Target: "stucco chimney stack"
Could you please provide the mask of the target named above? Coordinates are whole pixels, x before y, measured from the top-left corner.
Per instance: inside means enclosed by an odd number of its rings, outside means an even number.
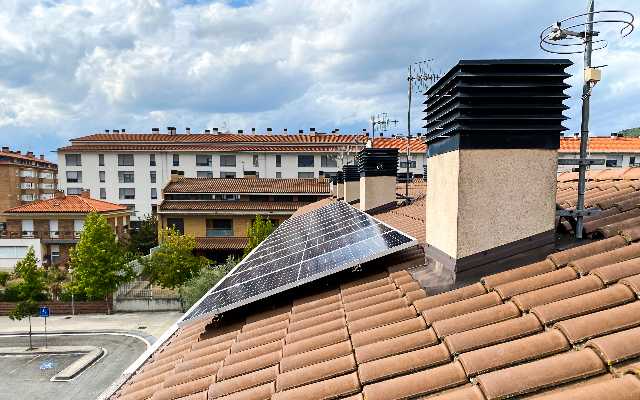
[[[396,181],[398,157],[398,149],[365,148],[358,153],[357,158],[358,167],[360,178],[359,191],[360,209],[363,211],[369,211],[376,208],[389,205],[396,201]]]

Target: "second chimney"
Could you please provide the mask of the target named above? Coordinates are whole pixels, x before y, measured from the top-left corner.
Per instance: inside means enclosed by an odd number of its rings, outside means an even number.
[[[360,198],[360,175],[357,165],[343,165],[344,183],[344,191],[343,195],[344,201],[348,203],[356,201]]]
[[[339,200],[343,199],[344,191],[344,175],[343,171],[338,171],[336,175],[336,190],[335,188],[336,194],[336,198]]]
[[[357,158],[358,168],[360,175],[360,193],[359,198],[361,211],[368,211],[383,206],[389,205],[396,201],[396,181],[398,158],[398,149],[365,148],[358,153]]]

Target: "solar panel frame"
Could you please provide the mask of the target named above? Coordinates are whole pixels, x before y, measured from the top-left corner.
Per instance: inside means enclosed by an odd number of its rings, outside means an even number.
[[[210,316],[215,316],[274,295],[323,278],[356,266],[417,245],[418,241],[414,237],[396,229],[372,216],[363,212],[344,202],[335,202],[300,216],[291,218],[285,221],[266,239],[257,246],[228,273],[201,297],[181,318],[177,323],[181,325]],[[300,279],[300,274],[302,270],[302,265],[295,264],[272,271],[265,275],[269,275],[293,268],[297,268],[298,274],[295,280],[291,280],[287,283],[242,299],[208,312],[191,315],[204,301],[211,298],[214,293],[222,293],[218,289],[247,264],[252,261],[253,256],[268,247],[272,247],[273,243],[269,243],[272,235],[276,234],[275,240],[280,235],[295,236],[294,232],[288,235],[289,231],[285,231],[289,225],[299,223],[318,215],[330,224],[335,221],[335,216],[326,214],[327,209],[333,207],[347,207],[351,211],[355,210],[360,220],[365,219],[369,221],[373,220],[379,227],[383,227],[387,230],[377,237],[368,237],[356,243],[360,243],[369,240],[382,238],[385,234],[401,236],[410,240],[394,247],[390,247],[384,250],[367,254],[363,246],[349,246],[345,248],[341,248],[328,252],[322,252],[317,256],[306,261],[310,261],[320,257],[326,257],[330,254],[343,249],[351,250],[356,249],[360,250],[361,256],[343,264],[327,263],[322,264],[333,266],[324,271],[307,276]],[[260,264],[240,272],[256,269],[265,264]],[[316,239],[325,239],[325,235],[320,234]],[[289,257],[298,253],[290,254],[290,248],[280,249],[289,251]],[[258,281],[264,275],[250,279]],[[306,251],[309,240],[303,243]],[[317,242],[317,247],[328,241]],[[283,244],[277,241],[275,245]],[[229,287],[239,286],[240,283]],[[345,236],[338,236],[338,240]],[[272,254],[267,249],[267,254]],[[264,278],[260,283],[265,283]]]

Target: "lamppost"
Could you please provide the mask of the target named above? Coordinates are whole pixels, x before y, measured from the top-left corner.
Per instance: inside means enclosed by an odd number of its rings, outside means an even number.
[[[74,296],[75,289],[73,281],[73,272],[74,272],[73,268],[69,268],[68,270],[71,277],[71,300],[72,316],[75,315],[75,311]]]

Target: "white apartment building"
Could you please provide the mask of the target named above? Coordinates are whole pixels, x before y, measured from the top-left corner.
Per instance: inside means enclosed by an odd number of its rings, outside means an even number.
[[[69,195],[78,194],[83,190],[90,190],[91,197],[127,206],[133,211],[132,221],[136,221],[153,212],[162,199],[162,189],[169,181],[172,173],[189,177],[217,178],[244,177],[288,178],[315,178],[332,176],[347,163],[353,163],[355,154],[367,145],[368,135],[326,134],[312,132],[308,134],[219,134],[215,133],[191,134],[179,134],[172,131],[166,134],[154,133],[150,134],[114,133],[95,134],[71,140],[71,145],[58,149],[59,169],[59,187]],[[422,174],[425,159],[424,147],[421,143],[420,151],[410,154],[411,170],[414,174]],[[377,138],[372,143],[381,147],[393,147],[395,142],[403,139]],[[401,152],[399,165],[400,171],[404,172],[406,167],[406,154]]]
[[[611,134],[611,136],[593,136],[589,138],[588,155],[589,158],[600,159],[604,159],[606,163],[599,165],[593,165],[589,169],[598,169],[622,167],[633,167],[640,166],[640,138],[624,137]],[[579,159],[579,153],[580,141],[577,136],[562,138],[559,153],[559,158],[564,159]],[[578,166],[576,165],[559,165],[558,169],[560,172],[569,171]]]

